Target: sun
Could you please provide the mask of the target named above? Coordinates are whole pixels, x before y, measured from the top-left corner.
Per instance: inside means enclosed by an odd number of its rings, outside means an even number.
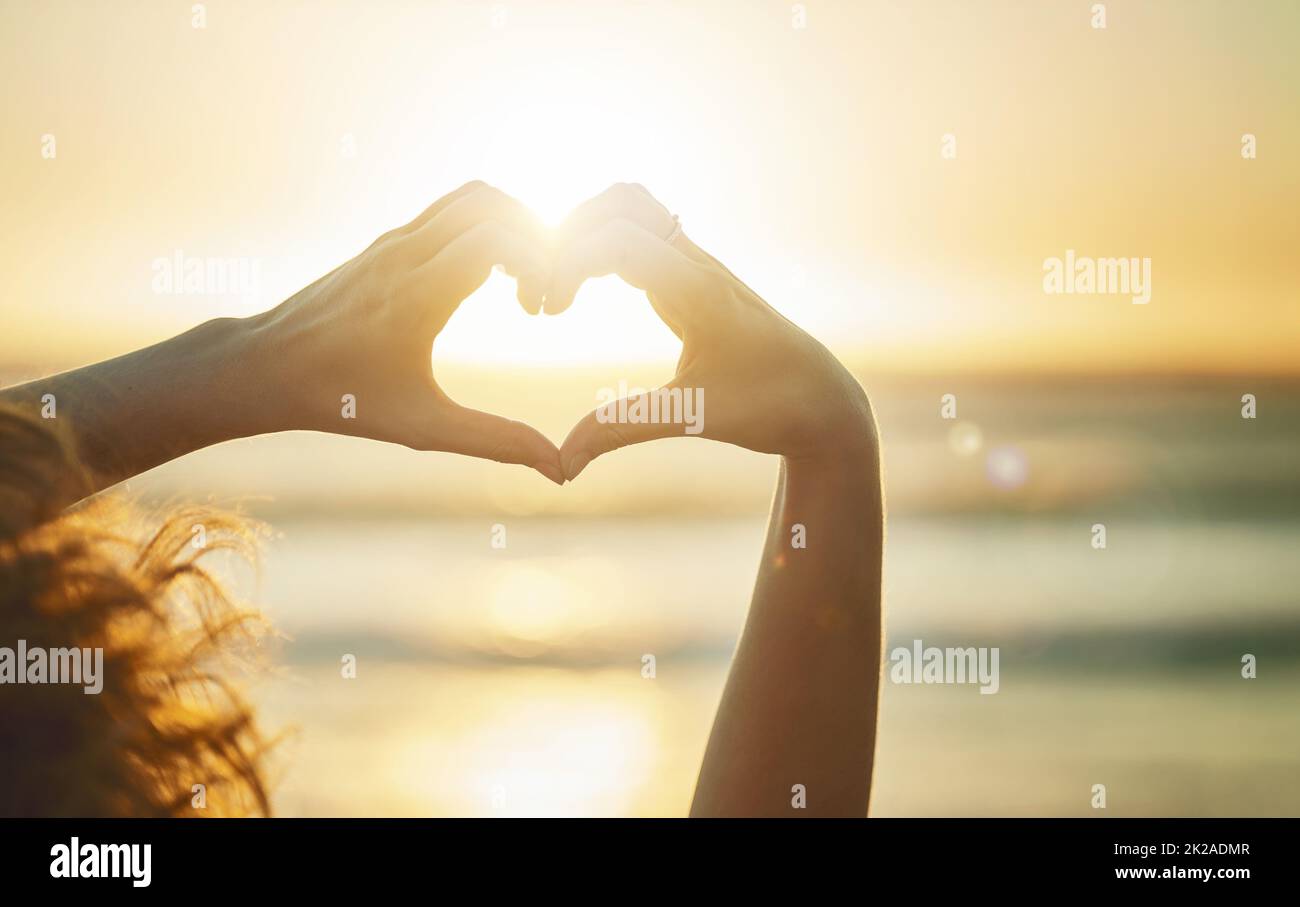
[[[652,143],[646,143],[645,105],[633,109],[613,98],[592,98],[592,85],[570,86],[554,81],[564,74],[551,74],[549,83],[531,86],[527,92],[493,109],[492,114],[466,124],[476,174],[529,206],[546,225],[557,226],[574,207],[616,182],[643,181],[656,163]],[[561,316],[526,317],[514,301],[514,280],[494,272],[486,285],[460,308],[436,343],[437,358],[465,362],[564,366],[616,361],[675,361],[681,344],[659,321],[640,292],[611,276],[588,281],[574,306]]]
[[[644,123],[639,125],[626,113],[605,106],[594,110],[588,106],[558,101],[549,103],[522,105],[496,116],[481,164],[486,179],[529,206],[547,225],[557,225],[578,204],[616,182],[634,181],[653,164],[643,138]]]

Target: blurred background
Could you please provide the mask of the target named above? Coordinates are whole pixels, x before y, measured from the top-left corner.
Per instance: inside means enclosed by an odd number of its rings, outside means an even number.
[[[1107,815],[1295,815],[1300,812],[1300,255],[1300,54],[1300,6],[1292,2],[1106,2],[1102,29],[1092,3],[785,0],[497,2],[7,2],[0,3],[4,116],[0,118],[0,382],[17,382],[137,348],[219,315],[246,315],[274,305],[468,179],[487,179],[552,219],[615,180],[641,181],[680,217],[691,236],[851,366],[874,400],[885,446],[887,644],[1000,646],[1001,688],[884,685],[874,815],[1091,815],[1092,785],[1107,785]],[[647,444],[602,458],[562,490],[523,469],[303,432],[233,442],[171,463],[129,484],[146,501],[209,500],[238,505],[275,527],[260,576],[236,579],[287,636],[254,692],[272,726],[289,727],[275,803],[281,815],[684,815],[758,562],[776,461],[692,438]],[[432,352],[439,380],[461,402],[529,421],[558,442],[604,386],[656,384],[671,376],[679,344],[637,293],[611,278],[589,283],[563,317],[527,317],[497,274],[454,317]],[[1151,258],[1151,297],[1045,294],[1042,263],[1070,250],[1081,256]],[[236,261],[255,277],[239,286],[158,292],[157,273],[176,260]],[[340,678],[341,654],[358,656],[357,679]],[[1258,658],[1258,679],[1241,678],[1242,655]],[[1242,419],[1242,395],[1256,396],[1258,418]],[[1094,523],[1107,526],[1107,548],[1092,548]],[[656,655],[657,677],[641,677],[642,655]]]

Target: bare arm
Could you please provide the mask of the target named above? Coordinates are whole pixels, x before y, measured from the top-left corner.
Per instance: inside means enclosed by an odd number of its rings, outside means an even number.
[[[274,413],[262,398],[267,391],[248,380],[251,330],[248,321],[218,318],[171,339],[123,356],[0,391],[0,403],[43,413],[67,429],[92,486],[88,489],[69,487],[70,503],[83,491],[98,491],[186,453],[231,439],[275,430]]]
[[[880,483],[875,455],[865,452],[831,462],[783,461],[764,552],[745,628],[734,658],[704,758],[691,815],[827,815],[866,816],[873,767],[881,646],[880,606],[882,529]],[[794,548],[796,524],[802,527],[807,548]],[[807,812],[793,809],[798,799]]]
[[[246,319],[216,319],[164,342],[114,359],[0,391],[0,402],[51,413],[67,428],[96,491],[192,451],[227,440],[276,431],[302,429],[363,436],[425,450],[443,450],[529,466],[562,484],[557,448],[542,435],[524,424],[459,406],[441,391],[431,371],[431,345],[461,301],[483,283],[495,263],[519,277],[519,298],[524,307],[537,312],[549,267],[542,238],[530,215],[515,200],[482,183],[471,183],[435,202],[414,221],[381,237],[370,248],[268,312]]]
[[[781,473],[756,588],[707,747],[692,808],[692,815],[866,815],[872,774],[881,662],[881,571],[883,516],[876,428],[865,393],[843,366],[822,346],[775,311],[718,262],[673,228],[671,215],[638,186],[618,186],[581,207],[564,227],[564,242],[545,303],[547,313],[564,310],[585,278],[614,272],[646,291],[653,307],[684,343],[676,375],[666,388],[700,393],[705,405],[701,436],[781,456]],[[560,449],[567,477],[573,479],[591,459],[628,444],[683,434],[683,426],[666,422],[615,424],[592,413],[576,426]],[[800,795],[805,809],[793,808]]]

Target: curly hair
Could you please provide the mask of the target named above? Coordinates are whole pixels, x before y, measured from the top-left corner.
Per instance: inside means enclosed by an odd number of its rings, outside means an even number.
[[[181,816],[271,814],[264,765],[270,747],[232,676],[241,661],[258,653],[267,628],[257,613],[237,608],[211,573],[198,562],[214,550],[225,549],[253,561],[261,528],[236,515],[196,506],[172,510],[151,532],[143,515],[115,497],[102,495],[65,511],[62,502],[80,499],[89,486],[68,440],[46,420],[0,407],[0,647],[102,649],[101,691],[91,696],[81,684],[0,684],[0,746],[5,770],[0,775],[0,816]],[[196,530],[207,539],[198,547]]]

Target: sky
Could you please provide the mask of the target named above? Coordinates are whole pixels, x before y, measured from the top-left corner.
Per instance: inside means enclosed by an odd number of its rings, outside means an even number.
[[[220,315],[245,315],[276,304],[467,180],[481,177],[520,197],[550,221],[615,180],[639,181],[681,217],[685,230],[779,309],[842,356],[889,372],[1022,371],[1295,372],[1299,366],[1300,54],[1300,5],[1293,3],[1107,2],[1102,29],[1089,2],[886,3],[813,1],[603,2],[252,3],[204,3],[201,29],[191,3],[0,3],[4,116],[0,118],[0,280],[0,373],[11,380],[118,354]],[[675,360],[678,344],[637,293],[610,277],[590,284],[562,317],[532,319],[515,306],[509,279],[497,274],[454,317],[435,347],[435,361],[520,370]],[[1128,295],[1044,293],[1044,262],[1068,255],[1150,259],[1150,303],[1135,306]],[[246,292],[159,293],[158,262],[180,257],[255,267]],[[1245,134],[1254,135],[1255,157],[1242,157]]]

